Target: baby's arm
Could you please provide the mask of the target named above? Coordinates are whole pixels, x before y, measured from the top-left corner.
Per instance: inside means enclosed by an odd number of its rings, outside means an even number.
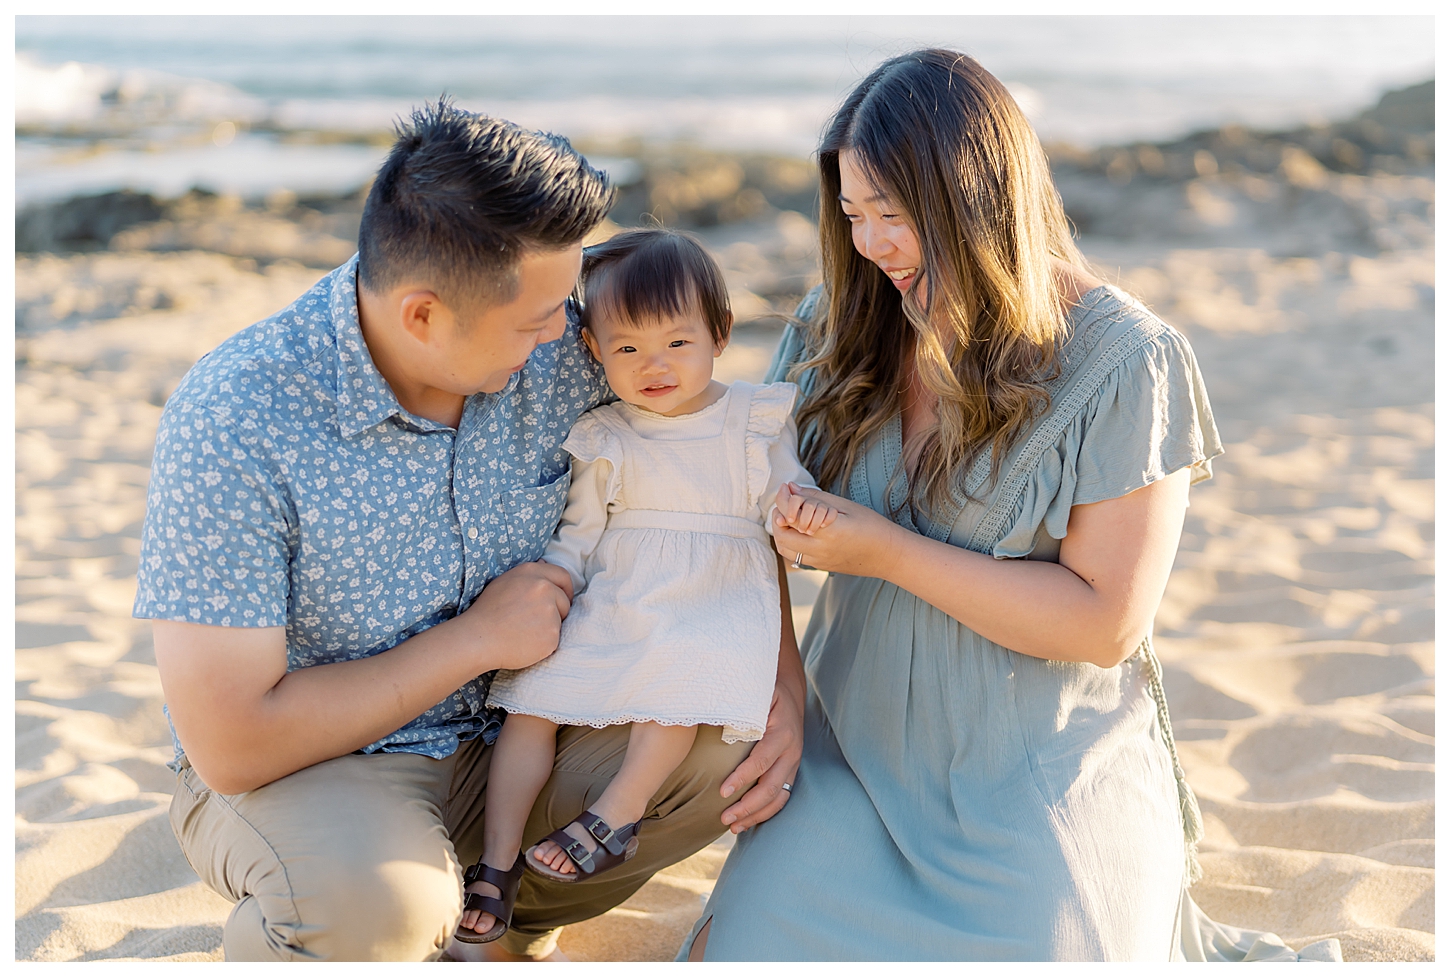
[[[770,477],[759,501],[766,529],[773,533],[779,517],[781,523],[806,534],[811,534],[834,521],[837,511],[825,503],[808,501],[792,490],[803,486],[813,488],[817,487],[813,477],[800,463],[797,453],[797,431],[794,419],[789,418],[779,437],[769,448]]]
[[[584,567],[604,531],[607,520],[608,505],[611,500],[612,462],[602,457],[589,462],[573,459],[571,481],[565,508],[558,526],[541,559],[569,571],[576,598],[585,586]]]

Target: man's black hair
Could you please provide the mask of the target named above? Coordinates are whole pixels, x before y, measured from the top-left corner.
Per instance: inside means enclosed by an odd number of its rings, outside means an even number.
[[[517,290],[517,264],[524,251],[561,249],[579,241],[604,220],[615,193],[602,172],[593,168],[562,136],[524,129],[510,122],[461,110],[446,97],[417,110],[397,128],[397,139],[368,194],[359,231],[359,282],[372,293],[383,293],[413,278],[426,285],[457,310],[512,300]]]

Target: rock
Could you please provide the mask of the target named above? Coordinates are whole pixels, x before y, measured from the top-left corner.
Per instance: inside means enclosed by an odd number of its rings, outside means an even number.
[[[29,207],[16,216],[16,250],[21,252],[102,250],[116,233],[135,224],[158,219],[164,212],[163,206],[150,195],[125,190],[97,195],[76,197],[57,203]]]

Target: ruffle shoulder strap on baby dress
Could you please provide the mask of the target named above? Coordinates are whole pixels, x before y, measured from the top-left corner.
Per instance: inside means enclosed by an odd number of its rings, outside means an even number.
[[[751,395],[745,434],[749,497],[753,505],[759,499],[769,482],[770,472],[769,450],[779,439],[789,419],[799,392],[795,383],[778,382],[756,386]]]

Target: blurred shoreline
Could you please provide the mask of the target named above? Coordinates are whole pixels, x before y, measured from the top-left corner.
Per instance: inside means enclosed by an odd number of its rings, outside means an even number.
[[[1432,241],[1434,82],[1388,92],[1375,105],[1344,121],[1275,132],[1228,126],[1169,141],[1087,149],[1054,143],[1046,146],[1069,217],[1082,237],[1106,245],[1126,241],[1203,246],[1253,243],[1272,254],[1371,253],[1409,247],[1428,247]],[[687,144],[661,144],[629,139],[581,139],[577,147],[608,170],[621,193],[602,232],[656,222],[697,232],[723,262],[739,320],[746,321],[789,311],[820,276],[815,252],[816,172],[810,160],[773,154],[728,152]],[[16,218],[17,251],[26,253],[206,251],[266,263],[286,260],[317,269],[333,268],[352,255],[370,176],[349,192],[301,194],[285,189],[248,197],[196,189],[168,198],[126,189],[22,207]],[[22,334],[67,318],[22,305],[18,328]]]

